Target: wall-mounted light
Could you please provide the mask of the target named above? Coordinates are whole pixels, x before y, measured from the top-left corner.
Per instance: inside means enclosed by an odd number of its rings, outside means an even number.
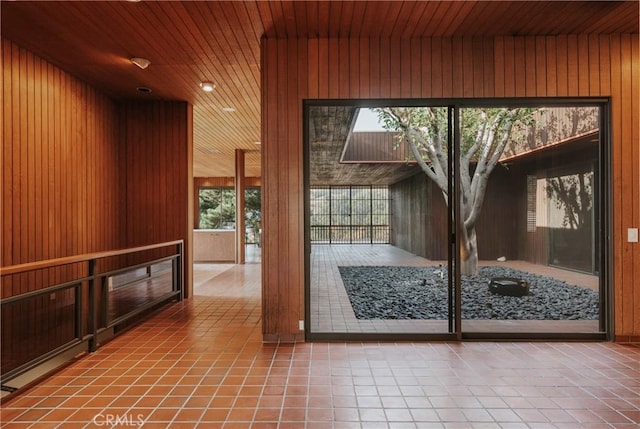
[[[207,92],[211,92],[215,89],[216,85],[213,83],[209,81],[204,81],[200,83],[200,87],[205,91]]]
[[[146,59],[147,58],[133,57],[135,58],[131,58],[131,62],[142,69],[146,69],[151,63],[150,60]]]

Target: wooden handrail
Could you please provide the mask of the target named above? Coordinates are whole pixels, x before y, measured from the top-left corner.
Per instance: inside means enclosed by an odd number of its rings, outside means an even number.
[[[148,250],[165,247],[172,245],[182,244],[184,240],[176,240],[168,242],[124,249],[113,250],[66,257],[21,264],[5,267],[0,267],[0,275],[7,275],[64,265],[83,262],[91,260],[121,255]]]

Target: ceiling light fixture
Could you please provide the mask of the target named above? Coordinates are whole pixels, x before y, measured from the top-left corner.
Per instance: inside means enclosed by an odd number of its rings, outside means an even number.
[[[216,87],[217,86],[213,83],[209,81],[204,81],[200,83],[200,87],[205,91],[208,92],[212,92]]]
[[[146,69],[151,63],[150,60],[143,58],[137,57],[133,57],[135,58],[131,58],[131,62],[142,69]]]
[[[225,112],[232,113],[230,112],[235,112],[236,110],[235,108],[231,107],[224,107],[221,109]]]

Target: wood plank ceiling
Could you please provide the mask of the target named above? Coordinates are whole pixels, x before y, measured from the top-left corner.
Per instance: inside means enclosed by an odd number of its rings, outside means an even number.
[[[196,177],[233,176],[235,148],[247,150],[247,176],[260,176],[260,107],[260,38],[355,37],[397,37],[527,35],[638,33],[638,1],[282,1],[119,1],[7,2],[0,3],[2,35],[57,65],[117,99],[160,99],[189,101],[194,107],[194,173]],[[152,63],[145,71],[131,64],[130,57],[147,57]],[[214,92],[204,93],[198,85],[203,79],[216,83]],[[146,94],[136,91],[140,86],[151,88],[153,92]]]

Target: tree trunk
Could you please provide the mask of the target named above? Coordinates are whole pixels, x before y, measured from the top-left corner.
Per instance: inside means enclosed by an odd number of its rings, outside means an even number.
[[[462,232],[460,240],[460,253],[461,275],[468,276],[477,274],[478,270],[478,255],[476,231],[475,232],[475,226],[468,230],[464,227],[461,228]]]

